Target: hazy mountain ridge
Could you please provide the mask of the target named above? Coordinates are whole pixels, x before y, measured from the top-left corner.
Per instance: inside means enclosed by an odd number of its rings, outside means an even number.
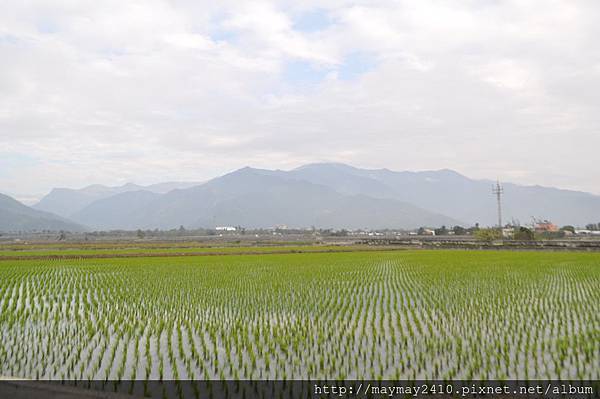
[[[173,228],[183,225],[187,227],[213,227],[219,225],[241,225],[247,227],[271,227],[282,224],[293,227],[372,228],[408,228],[457,224],[468,225],[493,225],[497,223],[495,198],[492,194],[492,181],[471,179],[451,170],[394,172],[388,169],[362,169],[339,163],[320,163],[306,165],[289,171],[243,168],[201,184],[188,183],[191,187],[179,186],[187,183],[165,183],[145,187],[132,184],[116,187],[93,185],[80,190],[55,189],[36,206],[57,209],[79,223],[99,229]],[[532,217],[549,219],[560,225],[569,224],[582,226],[597,219],[600,214],[600,197],[588,193],[537,186],[522,186],[505,182],[503,202],[504,221],[518,220],[522,223],[529,223]]]
[[[51,212],[64,217],[69,217],[96,201],[126,192],[144,190],[156,193],[165,193],[178,188],[186,188],[201,184],[201,182],[166,182],[145,186],[129,183],[119,186],[108,186],[96,184],[85,187],[81,189],[57,188],[54,189],[37,203],[33,205],[33,208],[44,211]]]
[[[74,215],[75,220],[100,229],[129,228],[173,228],[182,225],[189,227],[213,227],[219,225],[241,225],[247,227],[271,227],[283,224],[292,227],[356,228],[391,228],[401,226],[412,228],[423,225],[458,224],[457,220],[421,209],[413,205],[390,199],[375,199],[362,195],[344,195],[326,186],[278,175],[277,172],[248,168],[244,168],[195,187],[176,190],[152,197],[140,192],[123,193],[92,204]],[[140,202],[138,198],[141,194],[146,202]],[[110,209],[120,209],[116,218],[116,212]]]
[[[414,204],[430,211],[440,213],[471,224],[493,225],[497,223],[496,208],[496,200],[492,193],[493,181],[471,179],[454,171],[446,169],[436,171],[396,172],[385,169],[361,169],[342,164],[328,163],[306,165],[285,173],[309,181],[319,181],[312,178],[322,179],[322,176],[329,176],[335,190],[345,190],[350,194],[362,194],[382,198],[392,198]],[[509,222],[513,219],[518,220],[522,223],[529,223],[532,217],[548,219],[560,225],[572,224],[582,226],[600,218],[600,196],[582,192],[539,186],[525,186],[509,183],[503,183],[504,190],[503,205],[504,222]],[[367,185],[355,183],[357,178],[365,179],[382,184],[377,192],[366,189]],[[354,187],[354,190],[347,191],[348,187]]]
[[[54,214],[33,209],[4,194],[0,194],[0,231],[8,232],[9,231],[39,231],[43,230],[58,231],[64,230],[67,231],[82,231],[86,228]]]

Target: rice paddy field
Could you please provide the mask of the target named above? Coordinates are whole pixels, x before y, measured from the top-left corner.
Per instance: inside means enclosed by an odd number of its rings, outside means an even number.
[[[600,254],[582,253],[451,251],[360,251],[344,253],[255,254],[218,256],[0,260],[0,375],[20,378],[82,380],[260,379],[600,379]]]
[[[89,247],[74,245],[59,247],[44,245],[30,247],[26,246],[0,246],[0,260],[7,258],[14,259],[19,258],[79,258],[102,257],[150,256],[183,255],[215,255],[238,254],[277,253],[324,252],[338,252],[343,251],[370,250],[374,248],[364,245],[315,245],[311,244],[297,245],[243,246],[239,245],[219,246],[205,246],[189,243],[186,245],[182,245],[156,244],[148,246],[140,245],[124,245],[120,247],[105,246]]]

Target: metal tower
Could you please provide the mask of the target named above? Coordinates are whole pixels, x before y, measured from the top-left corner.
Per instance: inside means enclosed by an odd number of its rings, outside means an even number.
[[[498,227],[502,230],[502,215],[501,196],[503,195],[504,191],[503,187],[500,184],[498,180],[495,186],[493,186],[492,193],[496,196],[497,200],[498,223]]]

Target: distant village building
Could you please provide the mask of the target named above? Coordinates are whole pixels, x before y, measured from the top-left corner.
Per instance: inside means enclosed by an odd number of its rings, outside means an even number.
[[[535,225],[535,233],[553,232],[557,232],[559,231],[559,227],[551,222],[547,220],[543,220],[545,221],[538,221]]]
[[[218,226],[214,229],[218,231],[236,231],[237,229],[236,227],[230,226]]]
[[[600,231],[584,229],[579,229],[575,230],[575,232],[576,235],[590,236],[600,236]]]
[[[502,234],[503,238],[510,239],[514,238],[515,229],[512,227],[506,227],[502,229]]]

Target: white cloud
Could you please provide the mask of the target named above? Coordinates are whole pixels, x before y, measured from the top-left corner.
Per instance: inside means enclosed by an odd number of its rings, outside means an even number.
[[[553,185],[599,192],[600,170],[595,166],[600,124],[600,47],[597,43],[600,4],[594,1],[469,1],[454,3],[431,1],[298,2],[107,1],[6,1],[0,16],[0,153],[13,154],[0,168],[0,192],[37,194],[56,186],[79,186],[94,182],[113,184],[131,180],[144,183],[166,180],[202,180],[245,165],[287,168],[311,161],[336,160],[363,166],[403,169],[454,168],[470,176],[509,179],[517,182]],[[294,18],[315,8],[327,13],[331,24],[321,29],[303,32],[294,27]],[[370,56],[373,65],[350,79],[342,79],[341,73],[350,54]],[[286,74],[289,62],[305,62],[314,70],[316,83],[305,85]],[[21,155],[35,160],[25,166],[14,162]]]

